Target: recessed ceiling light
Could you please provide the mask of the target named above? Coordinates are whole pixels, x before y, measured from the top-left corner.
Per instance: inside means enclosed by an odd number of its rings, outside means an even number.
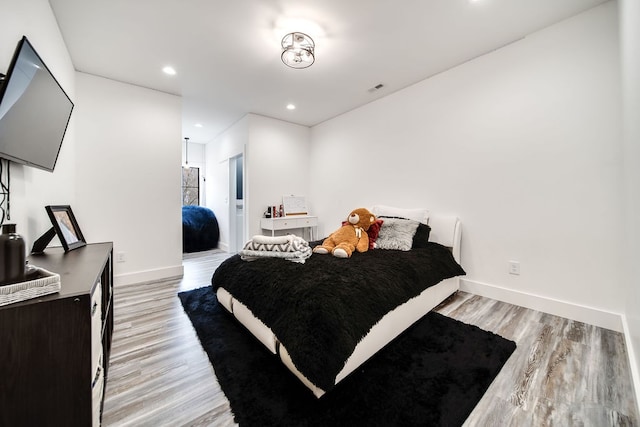
[[[169,75],[176,75],[176,71],[173,67],[169,66],[166,66],[161,70],[165,73]]]
[[[198,128],[202,128],[204,126],[200,123],[196,123],[194,126]]]
[[[296,106],[295,105],[290,103],[291,104],[287,104],[286,108],[289,110],[295,110],[296,108]]]

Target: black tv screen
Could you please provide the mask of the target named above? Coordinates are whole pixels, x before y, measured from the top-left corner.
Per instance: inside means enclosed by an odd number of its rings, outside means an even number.
[[[19,163],[53,172],[74,105],[26,37],[23,37],[18,44],[3,84],[0,88],[0,157]]]

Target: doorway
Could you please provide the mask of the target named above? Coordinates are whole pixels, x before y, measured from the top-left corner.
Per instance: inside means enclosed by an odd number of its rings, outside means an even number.
[[[243,246],[245,241],[244,230],[245,217],[244,210],[244,171],[243,156],[242,154],[229,159],[229,222],[230,228],[229,233],[230,239],[230,245],[229,249],[230,253],[237,253]]]

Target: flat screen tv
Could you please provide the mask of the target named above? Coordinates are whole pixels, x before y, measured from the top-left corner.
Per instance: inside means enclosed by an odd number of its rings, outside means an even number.
[[[53,172],[74,105],[26,37],[23,37],[19,42],[4,80],[0,87],[0,157],[14,162],[31,166]]]

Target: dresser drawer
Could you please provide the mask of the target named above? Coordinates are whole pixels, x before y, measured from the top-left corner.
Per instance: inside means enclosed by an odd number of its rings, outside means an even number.
[[[312,227],[313,227],[317,226],[318,222],[317,217],[311,217],[307,218],[302,218],[296,219],[296,225],[301,228]]]
[[[298,217],[299,218],[293,217],[275,218],[261,218],[261,228],[269,230],[281,230],[297,228],[315,227],[318,223],[318,218],[312,216]]]
[[[91,356],[93,372],[95,372],[103,353],[102,336],[102,327],[103,323],[102,318],[102,286],[101,281],[98,281],[91,299]]]
[[[100,427],[102,401],[104,392],[104,370],[102,366],[102,359],[100,359],[98,365],[94,371],[94,378],[92,382],[92,425],[95,427]]]
[[[278,230],[289,229],[298,227],[298,225],[297,220],[292,218],[293,219],[287,219],[277,220],[273,222],[273,230]]]
[[[309,238],[313,241],[313,230],[318,224],[318,216],[308,216],[295,216],[275,218],[261,218],[261,229],[271,231],[271,235],[274,236],[276,231],[291,230],[298,229],[303,230],[303,235],[305,230],[309,229]]]

